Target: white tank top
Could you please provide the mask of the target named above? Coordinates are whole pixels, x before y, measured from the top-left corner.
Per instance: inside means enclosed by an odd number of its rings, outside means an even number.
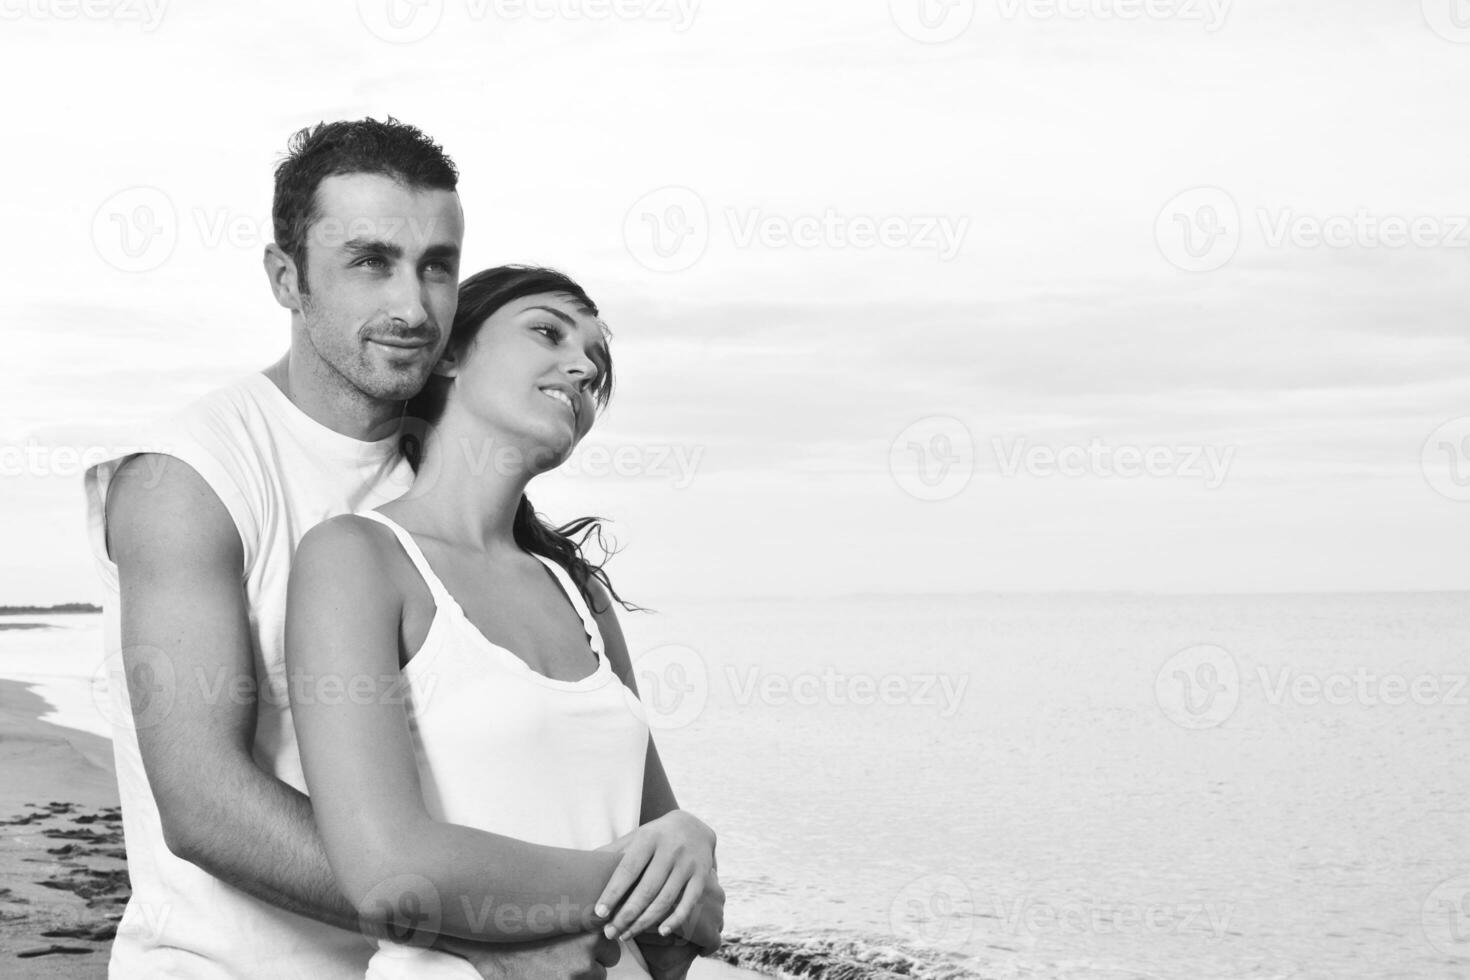
[[[360,515],[389,527],[425,581],[436,607],[424,642],[402,669],[406,688],[405,704],[427,810],[434,818],[543,845],[592,850],[639,827],[643,780],[649,730],[643,705],[610,668],[597,623],[565,568],[538,554],[580,618],[598,664],[582,680],[562,681],[540,674],[514,653],[489,641],[468,618],[434,572],[409,532],[374,509]],[[454,975],[476,976],[463,960],[432,950],[383,942],[367,973],[373,980],[438,975],[440,970],[460,968]],[[648,978],[637,946],[625,938],[622,958],[609,977]]]
[[[289,568],[295,547],[306,531],[328,517],[374,507],[401,495],[411,483],[412,471],[396,450],[396,439],[363,442],[328,429],[301,411],[264,374],[254,373],[211,393],[135,438],[138,452],[157,452],[184,461],[200,475],[226,508],[240,536],[244,554],[241,576],[248,603],[251,645],[260,692],[253,755],[263,769],[303,792],[305,788],[289,707],[284,666],[284,626]],[[132,894],[118,928],[109,963],[109,980],[153,980],[162,976],[228,980],[259,977],[308,980],[359,980],[376,945],[364,936],[277,909],[173,855],[164,843],[158,811],[141,760],[125,678],[121,672],[117,569],[106,552],[105,504],[108,486],[126,455],[92,466],[85,475],[89,543],[104,587],[104,662],[108,691],[98,693],[98,706],[111,723]],[[185,684],[205,685],[204,695],[223,699],[232,696],[218,677],[153,677],[138,693],[145,723],[150,710],[167,711],[171,691]]]

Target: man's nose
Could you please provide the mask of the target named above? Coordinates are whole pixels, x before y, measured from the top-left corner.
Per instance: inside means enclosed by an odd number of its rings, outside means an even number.
[[[394,275],[390,285],[390,294],[385,312],[393,319],[401,321],[410,328],[417,328],[427,320],[427,310],[423,300],[424,285],[412,271],[405,271]]]

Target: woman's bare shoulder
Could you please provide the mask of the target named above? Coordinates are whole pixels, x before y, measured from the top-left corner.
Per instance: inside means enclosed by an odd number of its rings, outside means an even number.
[[[401,575],[398,565],[409,561],[389,528],[371,519],[355,514],[343,514],[326,519],[309,530],[298,543],[292,564],[293,574],[329,575],[337,582],[366,590],[381,597],[392,591],[397,591],[396,584]]]

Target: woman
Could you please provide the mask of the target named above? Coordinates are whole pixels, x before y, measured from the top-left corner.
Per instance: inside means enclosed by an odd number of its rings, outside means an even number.
[[[714,873],[714,833],[677,806],[649,733],[604,572],[583,559],[578,542],[600,528],[592,518],[556,530],[540,522],[524,492],[531,478],[564,462],[611,394],[611,362],[597,308],[577,283],[552,270],[501,266],[464,281],[451,336],[428,384],[406,413],[429,424],[423,437],[404,440],[416,476],[408,494],[374,511],[330,519],[305,535],[293,560],[286,642],[293,716],[312,802],[330,863],[344,893],[383,932],[367,973],[372,978],[478,975],[464,960],[426,945],[433,933],[483,942],[520,942],[601,928],[623,951],[612,977],[682,976],[696,947],[670,948],[675,936],[687,936],[706,951],[717,945],[723,897]]]

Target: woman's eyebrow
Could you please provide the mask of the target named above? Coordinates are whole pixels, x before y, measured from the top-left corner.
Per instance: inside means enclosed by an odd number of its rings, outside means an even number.
[[[576,330],[576,321],[564,312],[555,308],[537,305],[527,307],[525,311],[538,310],[551,314],[560,320],[570,329]],[[593,352],[601,358],[600,368],[605,369],[610,362],[610,355],[605,340],[601,340],[593,346]],[[605,326],[598,321],[599,329],[606,330]]]
[[[559,319],[570,328],[575,328],[575,320],[562,311],[551,307],[541,306],[529,306],[525,310],[539,310],[551,314]]]

